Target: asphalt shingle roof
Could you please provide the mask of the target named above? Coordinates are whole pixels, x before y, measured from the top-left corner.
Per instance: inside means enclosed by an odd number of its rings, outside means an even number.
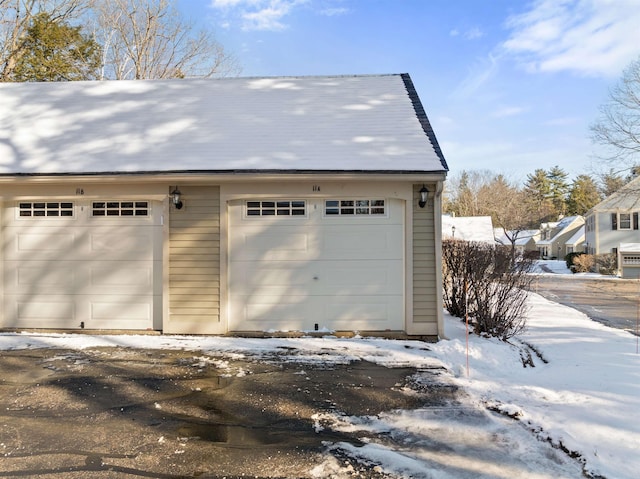
[[[384,75],[163,80],[0,84],[0,174],[101,173],[188,171],[306,171],[445,172],[448,168],[409,75]]]

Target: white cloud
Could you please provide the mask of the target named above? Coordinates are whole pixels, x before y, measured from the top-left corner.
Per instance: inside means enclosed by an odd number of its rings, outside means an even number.
[[[333,8],[328,8],[324,9],[319,12],[321,15],[328,16],[337,16],[344,15],[350,13],[350,11],[348,8],[340,7],[337,7]]]
[[[464,37],[468,40],[474,40],[480,38],[484,36],[484,33],[479,28],[475,27],[468,30],[464,33]]]
[[[454,92],[454,96],[466,98],[473,95],[487,82],[497,74],[499,67],[498,58],[490,54],[485,58],[481,58],[477,60],[475,64],[471,67],[469,72],[465,79],[458,85]]]
[[[638,46],[639,42],[640,8],[637,0],[537,0],[528,11],[508,18],[506,24],[511,31],[511,37],[501,45],[506,54],[515,55],[528,70],[535,72],[573,71],[584,75],[595,76],[616,77],[629,62],[636,58],[639,52]]]
[[[462,37],[468,40],[473,40],[481,38],[484,36],[484,32],[478,27],[474,27],[462,32],[457,29],[451,29],[448,36],[455,37],[462,35]]]
[[[239,21],[243,30],[263,30],[276,31],[286,29],[289,25],[283,20],[288,16],[299,6],[309,3],[310,0],[211,0],[211,7],[218,10],[226,16],[225,23],[229,24],[232,21]],[[324,14],[340,14],[339,9],[325,9]]]

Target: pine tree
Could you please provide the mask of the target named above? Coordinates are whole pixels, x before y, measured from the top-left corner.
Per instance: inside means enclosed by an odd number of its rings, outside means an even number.
[[[599,190],[600,194],[604,197],[608,197],[617,191],[629,181],[629,178],[626,178],[617,173],[611,168],[609,171],[600,175],[600,186]]]
[[[551,184],[547,172],[543,169],[536,169],[533,174],[528,174],[524,189],[524,193],[526,205],[530,213],[531,217],[538,217],[538,223],[557,219],[557,215],[552,201]]]
[[[81,27],[74,27],[65,22],[57,22],[52,20],[48,14],[41,13],[33,17],[24,42],[24,53],[17,61],[11,79],[13,81],[61,81],[90,80],[98,78],[101,59],[101,49],[95,41],[81,32]]]
[[[552,168],[551,168],[547,174],[549,181],[551,200],[557,217],[566,214],[566,202],[569,190],[569,185],[567,181],[568,175],[563,169],[556,165]]]
[[[589,176],[584,174],[579,176],[573,181],[567,200],[567,214],[572,215],[583,215],[594,206],[599,203],[602,199],[595,181]]]

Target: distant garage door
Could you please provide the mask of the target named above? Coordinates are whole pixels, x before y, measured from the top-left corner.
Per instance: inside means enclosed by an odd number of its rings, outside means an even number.
[[[154,328],[154,314],[161,315],[161,207],[150,201],[60,201],[21,201],[6,209],[4,215],[4,312],[2,324],[6,327],[43,328],[148,329]]]
[[[298,330],[330,329],[335,330],[404,330],[404,253],[403,240],[404,208],[403,201],[373,197],[312,200],[298,198],[234,202],[230,204],[229,292],[230,306],[229,329],[233,331]]]

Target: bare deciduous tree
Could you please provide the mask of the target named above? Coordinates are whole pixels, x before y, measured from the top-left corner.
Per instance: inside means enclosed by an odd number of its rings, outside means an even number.
[[[225,51],[222,45],[216,41],[211,32],[203,30],[196,31],[193,25],[184,20],[170,0],[101,0],[94,3],[97,22],[97,37],[103,46],[104,56],[103,77],[111,79],[149,79],[224,76],[237,73],[238,69],[233,57]]]
[[[0,81],[11,81],[14,70],[19,59],[25,52],[25,40],[33,18],[40,13],[46,13],[52,22],[67,21],[78,17],[87,6],[87,0],[0,0]]]
[[[488,170],[476,171],[465,171],[461,172],[459,176],[449,179],[445,184],[445,203],[443,207],[445,212],[458,216],[476,216],[485,214],[481,212],[482,208],[481,200],[478,196],[479,191],[486,185],[490,183],[494,177],[494,173]]]
[[[640,159],[640,57],[626,68],[618,84],[610,90],[608,100],[600,109],[600,117],[591,127],[592,139],[599,144],[604,145],[611,154],[608,159],[615,162],[623,163],[628,166],[634,166]]]
[[[481,199],[483,214],[491,216],[494,227],[501,228],[505,236],[509,242],[509,246],[512,262],[516,261],[516,250],[515,246],[518,239],[522,237],[523,232],[539,225],[539,212],[530,208],[527,202],[525,193],[515,185],[509,183],[503,175],[498,175],[489,183],[481,188],[478,194]]]

